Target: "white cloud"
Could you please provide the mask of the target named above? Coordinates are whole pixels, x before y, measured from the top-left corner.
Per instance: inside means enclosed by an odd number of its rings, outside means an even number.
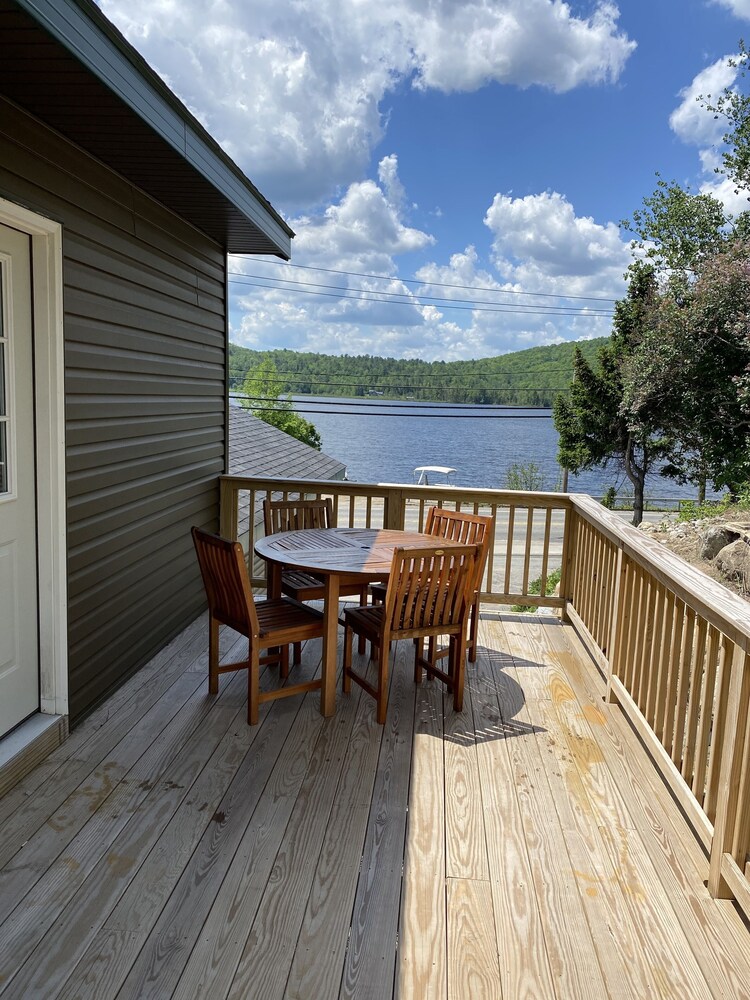
[[[443,3],[410,4],[419,19],[419,26],[414,22],[413,41],[418,68],[416,85],[422,88],[432,87],[445,91],[471,91],[491,81],[526,87],[537,84],[561,93],[583,84],[598,83],[618,78],[636,44],[617,28],[618,8],[611,2],[599,3],[590,18],[574,17],[569,4],[559,0],[508,0],[494,3],[482,0],[457,4],[444,0]]]
[[[737,17],[750,20],[750,0],[714,0],[714,3],[727,9]]]
[[[485,217],[485,223],[492,232],[494,263],[501,276],[529,291],[550,292],[562,295],[586,295],[619,297],[624,291],[623,274],[631,260],[628,244],[621,238],[619,227],[612,221],[603,226],[589,217],[578,217],[564,195],[553,191],[519,198],[497,194]]]
[[[557,91],[617,79],[634,45],[617,27],[618,7],[606,0],[596,3],[589,18],[573,16],[570,5],[559,0],[403,0],[357,3],[346,0],[256,0],[251,4],[233,0],[99,0],[105,14],[111,18],[268,197],[287,206],[308,204],[363,175],[373,148],[383,137],[387,125],[380,107],[385,96],[405,80],[422,89],[470,91],[492,81],[524,87],[539,85]]]
[[[517,200],[497,195],[484,220],[492,233],[492,265],[471,245],[445,262],[433,261],[421,267],[415,275],[419,285],[398,278],[397,256],[413,249],[430,249],[432,237],[405,224],[402,206],[406,202],[394,157],[386,157],[379,166],[380,186],[373,181],[351,185],[340,201],[320,214],[293,221],[299,235],[295,263],[331,269],[322,273],[234,257],[234,270],[270,273],[295,282],[308,282],[307,291],[325,294],[295,294],[285,290],[247,290],[238,282],[232,284],[235,301],[232,340],[263,349],[282,344],[293,349],[335,354],[358,353],[451,360],[490,356],[531,346],[609,334],[612,319],[603,313],[612,303],[571,299],[574,295],[617,298],[624,293],[623,273],[631,258],[615,224],[599,225],[591,219],[576,217],[572,207],[561,195],[548,193]],[[385,280],[340,273],[384,274]],[[389,190],[399,191],[398,206],[389,202]],[[362,289],[372,300],[363,302]],[[398,303],[384,292],[398,295]]]
[[[736,215],[748,209],[748,192],[738,191],[734,183],[717,172],[722,166],[721,154],[727,122],[703,108],[697,97],[710,97],[714,100],[727,88],[732,87],[738,75],[738,69],[729,65],[730,56],[726,56],[699,73],[690,84],[680,92],[682,100],[670,117],[670,124],[673,130],[683,141],[700,147],[698,153],[704,179],[700,186],[700,193],[711,195],[721,202],[727,212]],[[744,9],[750,18],[750,0],[736,1],[732,6],[738,14]]]
[[[680,91],[681,102],[671,115],[669,121],[671,128],[682,141],[701,146],[710,146],[720,141],[724,130],[721,121],[716,119],[713,113],[703,107],[697,98],[711,96],[715,99],[725,89],[734,83],[738,70],[728,65],[729,56],[725,56],[697,74],[691,83]]]

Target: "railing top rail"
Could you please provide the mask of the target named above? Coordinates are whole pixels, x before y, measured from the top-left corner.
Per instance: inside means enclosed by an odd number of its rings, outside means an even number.
[[[620,519],[586,494],[570,494],[572,505],[577,513],[623,550],[628,557],[646,569],[660,582],[698,612],[706,620],[734,642],[746,649],[750,648],[750,605],[711,577],[679,557],[666,547]]]
[[[411,498],[434,498],[457,501],[461,503],[471,503],[503,505],[520,507],[531,506],[539,508],[569,509],[571,505],[570,494],[551,492],[534,492],[477,488],[426,486],[407,484],[385,483],[378,484],[353,482],[342,480],[318,480],[283,477],[258,477],[225,475],[219,478],[226,486],[237,489],[270,490],[274,492],[294,492],[299,490],[335,495],[349,495],[380,497],[394,492]]]

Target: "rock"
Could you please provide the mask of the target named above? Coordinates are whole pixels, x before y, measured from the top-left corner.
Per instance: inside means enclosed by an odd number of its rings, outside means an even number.
[[[739,538],[721,549],[715,558],[715,565],[726,577],[739,583],[744,591],[750,591],[750,545],[743,539]]]
[[[703,559],[712,560],[717,556],[720,551],[741,537],[740,533],[728,524],[710,525],[701,533],[701,549],[700,554]]]

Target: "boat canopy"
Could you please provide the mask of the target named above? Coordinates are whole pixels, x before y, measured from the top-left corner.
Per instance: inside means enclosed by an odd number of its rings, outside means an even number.
[[[414,468],[414,480],[417,485],[430,485],[430,476],[448,477],[456,472],[456,469],[450,467],[431,465],[427,465]]]

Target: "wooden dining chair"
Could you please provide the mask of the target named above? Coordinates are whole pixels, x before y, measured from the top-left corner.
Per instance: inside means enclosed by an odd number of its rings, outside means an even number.
[[[467,544],[478,544],[481,548],[480,555],[476,562],[468,626],[468,660],[475,663],[477,656],[479,608],[481,585],[494,524],[493,517],[434,507],[429,507],[427,513],[425,533]],[[441,655],[448,654],[448,648],[442,649],[437,645],[437,637],[433,636],[428,639],[428,657],[434,664]],[[380,603],[385,599],[386,585],[373,583],[370,587],[373,603]]]
[[[384,724],[387,711],[388,687],[388,668],[391,641],[404,638],[420,639],[415,645],[414,682],[420,682],[423,669],[440,678],[453,693],[455,710],[462,708],[467,617],[476,564],[482,546],[462,545],[442,547],[437,542],[435,547],[425,548],[397,547],[394,551],[384,603],[375,605],[346,608],[343,617],[344,632],[343,691],[350,692],[352,679],[375,699],[378,724]],[[352,645],[354,632],[377,647],[377,684],[373,685],[352,667]],[[446,634],[449,638],[449,664],[447,674],[422,656],[421,638]]]
[[[264,526],[266,536],[278,532],[316,528],[329,528],[333,526],[333,509],[331,499],[276,501],[266,498],[263,502]],[[323,600],[324,595],[324,580],[312,573],[292,568],[283,568],[281,578],[281,593],[299,601]],[[366,604],[368,597],[368,583],[349,583],[343,582],[340,591],[341,596],[357,596],[361,604]],[[293,661],[296,665],[300,661],[301,647],[295,644]]]
[[[322,686],[322,678],[314,681],[281,687],[267,692],[259,691],[259,667],[261,663],[279,662],[281,679],[288,675],[288,645],[323,636],[323,615],[318,610],[284,596],[279,599],[255,601],[250,584],[244,554],[240,543],[227,540],[193,526],[192,534],[208,602],[209,616],[209,694],[218,694],[219,673],[248,669],[248,724],[257,724],[259,704],[265,701],[318,689]],[[248,659],[219,664],[219,624],[225,624],[248,638]],[[276,650],[262,656],[262,650]]]

